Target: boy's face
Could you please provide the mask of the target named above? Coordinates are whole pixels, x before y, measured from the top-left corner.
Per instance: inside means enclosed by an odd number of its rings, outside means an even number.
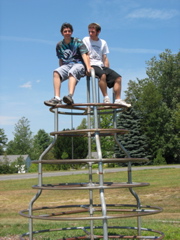
[[[64,28],[62,32],[62,36],[63,35],[65,39],[67,39],[71,38],[72,32],[70,28]]]
[[[88,31],[89,31],[89,35],[91,39],[96,39],[98,37],[99,33],[100,32],[97,32],[95,28],[89,28]]]

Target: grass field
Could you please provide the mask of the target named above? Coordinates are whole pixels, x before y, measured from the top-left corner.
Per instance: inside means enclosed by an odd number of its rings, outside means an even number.
[[[165,240],[180,240],[180,170],[173,168],[166,168],[162,169],[133,171],[133,182],[145,182],[150,183],[150,186],[134,188],[134,189],[139,195],[142,205],[148,205],[162,207],[164,211],[162,213],[142,217],[142,227],[161,231],[165,233]],[[37,184],[37,179],[29,179],[25,180],[16,180],[0,181],[0,239],[18,239],[17,236],[22,234],[28,232],[28,219],[19,215],[20,210],[27,209],[30,201],[37,191],[31,187]],[[67,205],[76,204],[88,204],[89,194],[87,190],[68,190],[59,191],[45,190],[34,204],[34,207]],[[105,190],[106,204],[136,204],[134,197],[130,194],[128,189],[122,188],[110,189]],[[89,221],[68,222],[39,220],[34,220],[34,230],[53,229],[68,227],[89,226]],[[53,177],[46,177],[42,180],[44,184],[66,183],[73,183],[88,182],[88,178],[87,174],[82,174],[80,175],[63,176]],[[72,231],[56,231],[35,235],[34,239],[54,240],[59,238],[66,237],[83,235],[85,234],[78,230]],[[121,218],[107,221],[109,226],[137,226],[136,218]],[[127,182],[127,172],[120,172],[118,173],[105,173],[104,177],[104,181],[113,182]],[[117,234],[132,234],[136,235],[137,232],[131,232],[131,230],[118,229]],[[99,193],[96,189],[93,194],[94,203],[100,204]],[[103,222],[95,220],[94,225],[101,226]],[[93,173],[93,180],[94,182],[98,180],[98,175]],[[97,234],[101,234],[101,230],[97,230]],[[112,229],[111,232],[114,233],[117,231]],[[153,234],[148,232],[147,235]]]

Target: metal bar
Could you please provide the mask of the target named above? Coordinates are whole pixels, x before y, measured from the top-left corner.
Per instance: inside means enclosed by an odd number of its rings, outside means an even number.
[[[41,190],[38,190],[38,191],[34,197],[32,199],[29,204],[29,217],[30,215],[29,222],[29,240],[33,240],[33,220],[31,216],[32,216],[33,212],[33,206],[34,202],[38,199],[42,192],[42,188]],[[45,154],[49,152],[50,150],[54,145],[57,139],[57,135],[55,135],[54,138],[53,142],[46,148],[44,152],[40,155],[39,160],[40,162],[45,155]],[[38,166],[38,185],[41,186],[42,186],[42,163],[39,163]],[[58,109],[55,109],[54,116],[54,130],[57,131],[58,131]]]
[[[93,190],[89,190],[89,204],[90,204],[89,208],[90,216],[93,216]],[[91,134],[92,133],[88,132],[88,158],[92,158],[91,145]],[[91,77],[87,76],[87,103],[88,103],[92,102],[90,100],[90,78]],[[91,114],[91,106],[88,106],[87,115],[87,126],[89,130],[91,127],[91,118],[90,120]],[[90,232],[91,240],[94,240],[94,232],[93,228],[94,222],[93,220],[90,220]],[[90,162],[88,163],[89,171],[89,183],[92,183],[92,163]]]
[[[93,190],[89,190],[89,212],[91,217],[92,217],[94,212],[93,201]],[[90,232],[91,240],[94,240],[94,229],[93,231],[94,227],[94,221],[92,220],[90,220]],[[92,163],[89,163],[89,182],[91,185],[93,181],[92,180]]]
[[[87,103],[90,103],[90,78],[91,77],[87,76]],[[91,118],[91,106],[88,106],[87,115],[87,126],[89,130],[91,127],[90,116]],[[91,150],[91,135],[89,131],[88,134],[88,158],[89,158],[93,157],[90,155],[92,155]]]
[[[96,146],[99,160],[102,160],[98,163],[99,175],[99,183],[103,188],[103,171],[102,154],[101,147],[100,143],[99,132],[95,132],[95,134]],[[93,103],[97,104],[97,95],[95,77],[95,73],[93,68],[91,72],[92,83],[93,101]],[[102,206],[102,213],[103,217],[106,217],[107,215],[106,204],[105,202],[104,189],[100,189],[99,194],[100,192],[100,198]],[[108,232],[107,219],[103,219],[103,232],[104,240],[108,240]],[[94,106],[94,125],[95,129],[98,129],[98,115],[97,106]]]

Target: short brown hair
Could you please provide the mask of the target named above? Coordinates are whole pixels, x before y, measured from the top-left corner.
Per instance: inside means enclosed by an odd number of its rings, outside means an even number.
[[[95,30],[99,32],[100,30],[101,32],[101,26],[99,24],[95,23],[92,23],[88,25],[88,30],[90,28],[94,28]]]

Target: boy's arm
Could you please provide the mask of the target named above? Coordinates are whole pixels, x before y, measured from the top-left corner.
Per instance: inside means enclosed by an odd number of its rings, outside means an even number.
[[[109,61],[107,55],[104,54],[103,57],[103,62],[105,67],[110,67]]]
[[[90,63],[90,59],[88,53],[84,54],[82,54],[82,57],[87,69],[87,72],[90,73],[91,69],[90,71],[91,68]]]
[[[59,66],[62,66],[63,64],[62,59],[59,59]]]

